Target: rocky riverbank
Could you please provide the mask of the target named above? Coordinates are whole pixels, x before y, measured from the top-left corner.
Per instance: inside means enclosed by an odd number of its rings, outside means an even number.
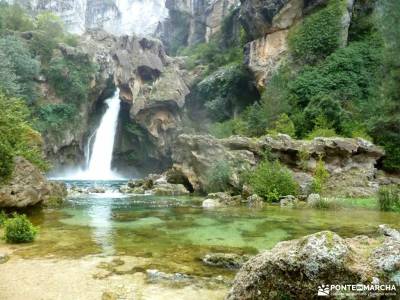
[[[273,299],[277,298],[298,299],[312,299],[317,298],[318,287],[329,285],[361,284],[370,285],[387,285],[394,286],[388,292],[387,296],[395,298],[400,294],[400,245],[399,232],[383,224],[379,228],[380,235],[376,237],[358,236],[351,238],[343,238],[331,231],[323,231],[295,240],[278,243],[272,250],[266,251],[250,259],[237,274],[232,287],[226,299],[230,300],[239,299]],[[355,299],[364,299],[369,296],[355,293]]]
[[[25,159],[21,157],[16,157],[14,169],[10,180],[0,187],[0,207],[5,207],[22,208],[35,205],[53,206],[61,203],[67,195],[67,192],[65,184],[58,182],[49,181],[35,166]]]

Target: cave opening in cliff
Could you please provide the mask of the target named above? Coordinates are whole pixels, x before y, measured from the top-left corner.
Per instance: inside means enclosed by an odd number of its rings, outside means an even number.
[[[133,177],[135,178],[142,177],[151,173],[158,173],[163,171],[170,165],[167,161],[159,155],[157,148],[152,141],[147,130],[140,124],[130,117],[131,102],[127,101],[122,101],[118,125],[114,147],[113,166],[119,173],[129,177]]]

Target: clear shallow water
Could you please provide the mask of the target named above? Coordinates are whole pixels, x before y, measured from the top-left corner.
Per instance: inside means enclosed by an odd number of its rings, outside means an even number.
[[[279,241],[292,239],[323,230],[332,230],[343,236],[348,237],[361,234],[375,234],[378,225],[384,223],[400,227],[400,219],[398,214],[359,209],[344,209],[337,211],[322,211],[307,209],[293,209],[268,206],[260,210],[253,210],[245,207],[208,210],[201,207],[201,198],[185,197],[122,196],[118,194],[91,194],[69,199],[61,209],[29,212],[34,223],[40,227],[40,235],[35,243],[21,247],[17,252],[24,257],[80,257],[91,254],[114,255],[129,255],[150,258],[152,262],[148,267],[170,272],[183,272],[196,275],[209,276],[226,272],[202,265],[200,258],[208,252],[229,252],[254,254],[262,250],[271,248]],[[121,182],[106,182],[109,188],[116,189]],[[84,186],[88,183],[79,182]]]

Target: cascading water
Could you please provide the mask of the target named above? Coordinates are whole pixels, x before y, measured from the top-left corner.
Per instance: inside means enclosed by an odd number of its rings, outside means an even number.
[[[85,172],[90,179],[115,179],[116,175],[111,168],[113,150],[116,131],[118,122],[118,118],[120,107],[119,90],[117,89],[113,96],[105,101],[108,107],[102,118],[99,126],[96,132],[95,139],[93,145],[92,153],[90,157],[89,164],[87,171]]]
[[[94,137],[92,151],[88,150],[86,154],[89,158],[87,161],[87,169],[69,177],[68,179],[79,180],[117,180],[122,178],[117,173],[112,170],[112,159],[114,144],[118,121],[118,117],[120,110],[119,88],[117,89],[112,97],[106,100],[107,108],[94,135],[89,138],[88,145],[89,150],[91,141]]]

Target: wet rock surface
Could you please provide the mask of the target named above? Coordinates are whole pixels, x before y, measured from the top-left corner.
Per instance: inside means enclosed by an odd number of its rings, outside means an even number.
[[[245,255],[240,255],[232,253],[209,253],[202,258],[203,263],[210,266],[219,267],[229,269],[239,269],[248,259],[249,261],[249,256]]]

